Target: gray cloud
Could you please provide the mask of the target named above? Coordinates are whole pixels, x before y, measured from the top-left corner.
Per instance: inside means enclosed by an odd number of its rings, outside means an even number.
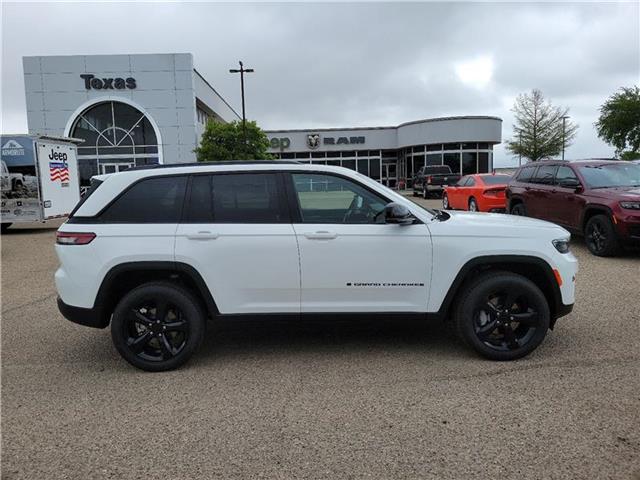
[[[4,3],[2,21],[2,131],[25,131],[26,121],[21,59],[24,55],[175,52],[193,52],[197,69],[234,105],[239,106],[238,79],[226,72],[240,59],[257,70],[247,80],[247,113],[265,128],[297,128],[390,125],[421,118],[468,114],[498,115],[504,119],[503,137],[511,137],[512,100],[518,93],[539,87],[554,103],[571,108],[571,116],[581,127],[576,142],[567,154],[572,157],[610,156],[613,150],[596,138],[593,126],[601,102],[619,87],[640,82],[640,46],[639,7],[637,3],[601,4],[481,4],[477,3],[343,4],[338,3],[318,4],[60,4]],[[482,58],[492,59],[493,75],[484,87],[462,82],[456,73],[456,65]],[[512,163],[501,145],[495,149],[497,163]]]

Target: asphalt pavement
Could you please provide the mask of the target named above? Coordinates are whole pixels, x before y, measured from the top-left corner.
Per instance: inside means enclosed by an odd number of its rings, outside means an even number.
[[[139,372],[121,359],[112,345],[109,330],[96,330],[69,323],[57,312],[53,274],[58,265],[53,246],[55,229],[50,226],[11,229],[2,239],[2,478],[13,479],[291,479],[387,478],[392,479],[543,479],[639,479],[640,470],[640,253],[631,253],[610,260],[591,256],[579,239],[571,245],[580,262],[574,313],[561,319],[538,350],[523,360],[504,364],[482,360],[459,344],[442,325],[399,321],[301,323],[290,320],[221,325],[208,331],[205,345],[184,369],[157,374]]]

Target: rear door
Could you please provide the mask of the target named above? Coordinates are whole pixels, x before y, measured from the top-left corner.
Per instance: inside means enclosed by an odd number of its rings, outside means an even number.
[[[552,192],[554,188],[554,181],[555,173],[557,169],[557,165],[551,165],[543,164],[538,167],[531,181],[530,189],[528,193],[528,200],[526,203],[527,212],[528,216],[546,220],[550,220],[553,214],[551,211],[555,209]]]
[[[295,212],[294,227],[300,250],[301,278],[301,312],[426,312],[431,272],[431,241],[427,226],[421,223],[405,226],[385,224],[381,213],[389,200],[354,180],[334,174],[304,173],[291,173],[290,194]]]
[[[283,188],[283,176],[277,172],[243,172],[195,175],[191,176],[187,203],[182,222],[176,230],[175,259],[193,266],[200,272],[208,286],[221,313],[226,314],[253,313],[298,313],[300,309],[300,276],[298,250],[295,234],[291,224]]]
[[[37,141],[37,155],[41,200],[45,219],[69,215],[80,199],[80,183],[78,166],[76,156],[76,145]]]

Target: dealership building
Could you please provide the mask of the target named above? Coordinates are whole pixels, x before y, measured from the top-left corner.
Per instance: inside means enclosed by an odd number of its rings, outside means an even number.
[[[82,184],[86,185],[92,175],[116,172],[135,166],[159,163],[184,163],[196,161],[194,152],[208,120],[227,122],[241,119],[236,111],[194,67],[193,56],[188,53],[171,54],[40,56],[23,58],[28,127],[29,133],[73,137],[84,140],[77,150]],[[421,120],[390,127],[267,131],[271,153],[278,158],[320,164],[339,165],[359,171],[391,187],[410,186],[412,176],[423,165],[448,165],[456,173],[490,172],[493,167],[493,146],[501,141],[501,118],[485,116],[465,116]]]

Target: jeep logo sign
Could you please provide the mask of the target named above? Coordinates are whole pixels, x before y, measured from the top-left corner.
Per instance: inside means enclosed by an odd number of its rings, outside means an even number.
[[[98,78],[91,74],[81,74],[80,77],[84,80],[85,88],[88,90],[92,89],[99,90],[116,89],[120,90],[127,89],[134,89],[137,87],[135,78],[129,77],[125,79],[121,78]]]
[[[291,143],[289,138],[288,137],[284,137],[280,138],[275,137],[270,139],[270,144],[271,148],[283,150],[284,149],[289,148]]]

